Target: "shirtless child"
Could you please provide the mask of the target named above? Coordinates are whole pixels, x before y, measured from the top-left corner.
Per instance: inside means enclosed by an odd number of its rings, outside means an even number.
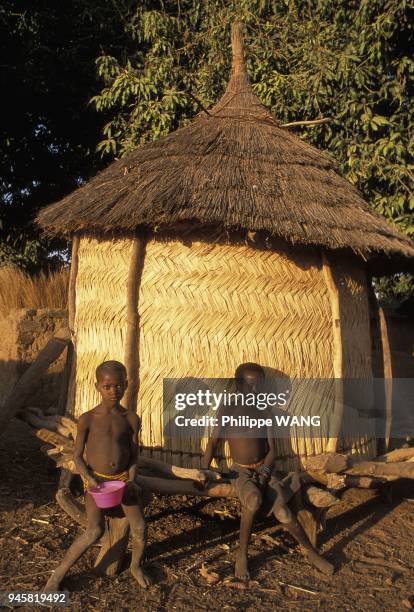
[[[57,591],[66,573],[82,554],[100,538],[103,532],[104,514],[87,491],[88,486],[95,486],[106,480],[122,480],[127,483],[121,505],[124,513],[129,522],[133,542],[131,568],[131,573],[141,587],[145,588],[151,584],[150,579],[142,569],[141,564],[146,545],[147,531],[141,500],[141,490],[134,481],[137,468],[137,437],[140,427],[140,419],[135,413],[129,412],[119,404],[127,388],[127,375],[124,365],[116,361],[106,361],[96,368],[96,388],[101,396],[101,403],[91,410],[81,415],[78,421],[74,452],[74,461],[85,485],[85,503],[87,518],[87,529],[71,546],[45,586],[45,591]],[[83,457],[86,445],[86,464]]]
[[[275,446],[271,427],[267,428],[266,436],[255,437],[246,433],[243,438],[243,428],[236,428],[240,436],[235,437],[235,429],[231,431],[231,436],[224,432],[221,423],[221,417],[225,415],[237,417],[241,416],[258,417],[258,412],[255,406],[239,405],[221,407],[218,414],[218,424],[207,445],[201,464],[202,469],[208,470],[220,437],[225,437],[229,443],[231,457],[238,475],[235,481],[235,487],[242,506],[239,545],[236,555],[235,570],[235,577],[244,581],[250,579],[248,568],[248,545],[255,516],[265,500],[276,519],[283,524],[300,545],[302,551],[312,563],[323,573],[332,574],[334,569],[332,565],[320,556],[310,542],[303,529],[284,501],[283,488],[273,472],[273,466],[275,458]],[[235,374],[237,391],[245,394],[249,393],[258,394],[266,376],[262,367],[254,363],[247,363],[239,366]],[[272,416],[264,411],[260,411],[260,417]]]

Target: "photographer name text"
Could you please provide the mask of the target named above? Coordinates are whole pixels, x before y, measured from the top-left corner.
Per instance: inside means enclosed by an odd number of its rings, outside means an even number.
[[[221,418],[205,415],[197,418],[186,417],[183,415],[177,415],[174,419],[176,427],[232,427],[246,429],[256,429],[271,427],[275,425],[278,427],[291,427],[295,426],[300,427],[320,427],[320,416],[316,416],[274,415],[274,419],[270,418],[251,417],[247,415],[236,416],[226,415],[222,415]]]

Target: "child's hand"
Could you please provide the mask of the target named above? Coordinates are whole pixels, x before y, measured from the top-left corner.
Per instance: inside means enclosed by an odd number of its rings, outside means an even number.
[[[99,482],[92,476],[88,475],[87,479],[89,487],[99,488]]]
[[[265,473],[260,473],[259,476],[258,483],[260,488],[265,488],[267,485],[270,479],[270,475],[269,475]]]
[[[203,479],[199,481],[202,483],[204,487],[208,485],[209,483],[220,479],[220,474],[211,470],[207,469],[201,469],[200,472],[203,477]]]
[[[262,466],[259,471],[259,476],[258,481],[260,488],[265,488],[267,485],[271,477],[272,471],[270,467],[268,466]]]

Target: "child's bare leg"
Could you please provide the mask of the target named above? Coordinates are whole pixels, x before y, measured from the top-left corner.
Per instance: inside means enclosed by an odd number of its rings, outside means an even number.
[[[248,547],[254,518],[262,503],[262,495],[258,489],[249,492],[242,507],[242,510],[240,526],[240,534],[239,547],[236,553],[235,570],[235,576],[240,580],[246,581],[250,579],[248,568]]]
[[[85,504],[88,522],[87,530],[75,540],[66,553],[60,565],[54,571],[44,588],[44,592],[53,591],[57,591],[64,577],[72,565],[81,557],[83,553],[101,537],[103,530],[102,511],[96,505],[94,501],[88,493],[85,494]]]
[[[134,492],[136,496],[135,501],[131,500],[131,503],[123,503],[122,506],[124,513],[129,522],[132,540],[132,549],[131,572],[133,576],[141,587],[145,588],[151,585],[151,580],[142,568],[141,565],[145,551],[147,540],[147,527],[144,516],[142,505],[138,497]]]
[[[323,558],[312,545],[302,527],[294,515],[286,505],[284,502],[277,501],[272,508],[272,512],[277,520],[284,525],[284,526],[299,544],[302,552],[315,567],[325,574],[332,575],[334,571],[334,566]]]

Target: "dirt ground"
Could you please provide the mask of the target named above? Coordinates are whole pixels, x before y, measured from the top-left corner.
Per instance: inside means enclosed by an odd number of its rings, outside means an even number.
[[[62,586],[71,592],[71,610],[262,610],[406,610],[414,607],[414,485],[408,481],[393,486],[393,500],[365,491],[347,491],[340,503],[329,511],[326,530],[318,537],[321,551],[338,569],[333,577],[322,576],[304,560],[289,535],[272,529],[272,520],[256,524],[250,550],[253,587],[249,590],[238,590],[224,581],[232,576],[233,556],[238,534],[238,503],[180,497],[155,497],[146,512],[149,526],[148,568],[155,585],[145,591],[137,587],[127,568],[115,579],[95,577],[92,569],[97,547],[89,551],[71,570]],[[72,520],[62,515],[54,499],[59,473],[40,452],[38,442],[24,424],[14,421],[0,443],[1,482],[0,487],[0,591],[23,590],[40,591],[49,575],[77,534],[79,529]],[[200,573],[200,564],[204,558],[207,570],[218,574],[220,582],[210,585]]]

